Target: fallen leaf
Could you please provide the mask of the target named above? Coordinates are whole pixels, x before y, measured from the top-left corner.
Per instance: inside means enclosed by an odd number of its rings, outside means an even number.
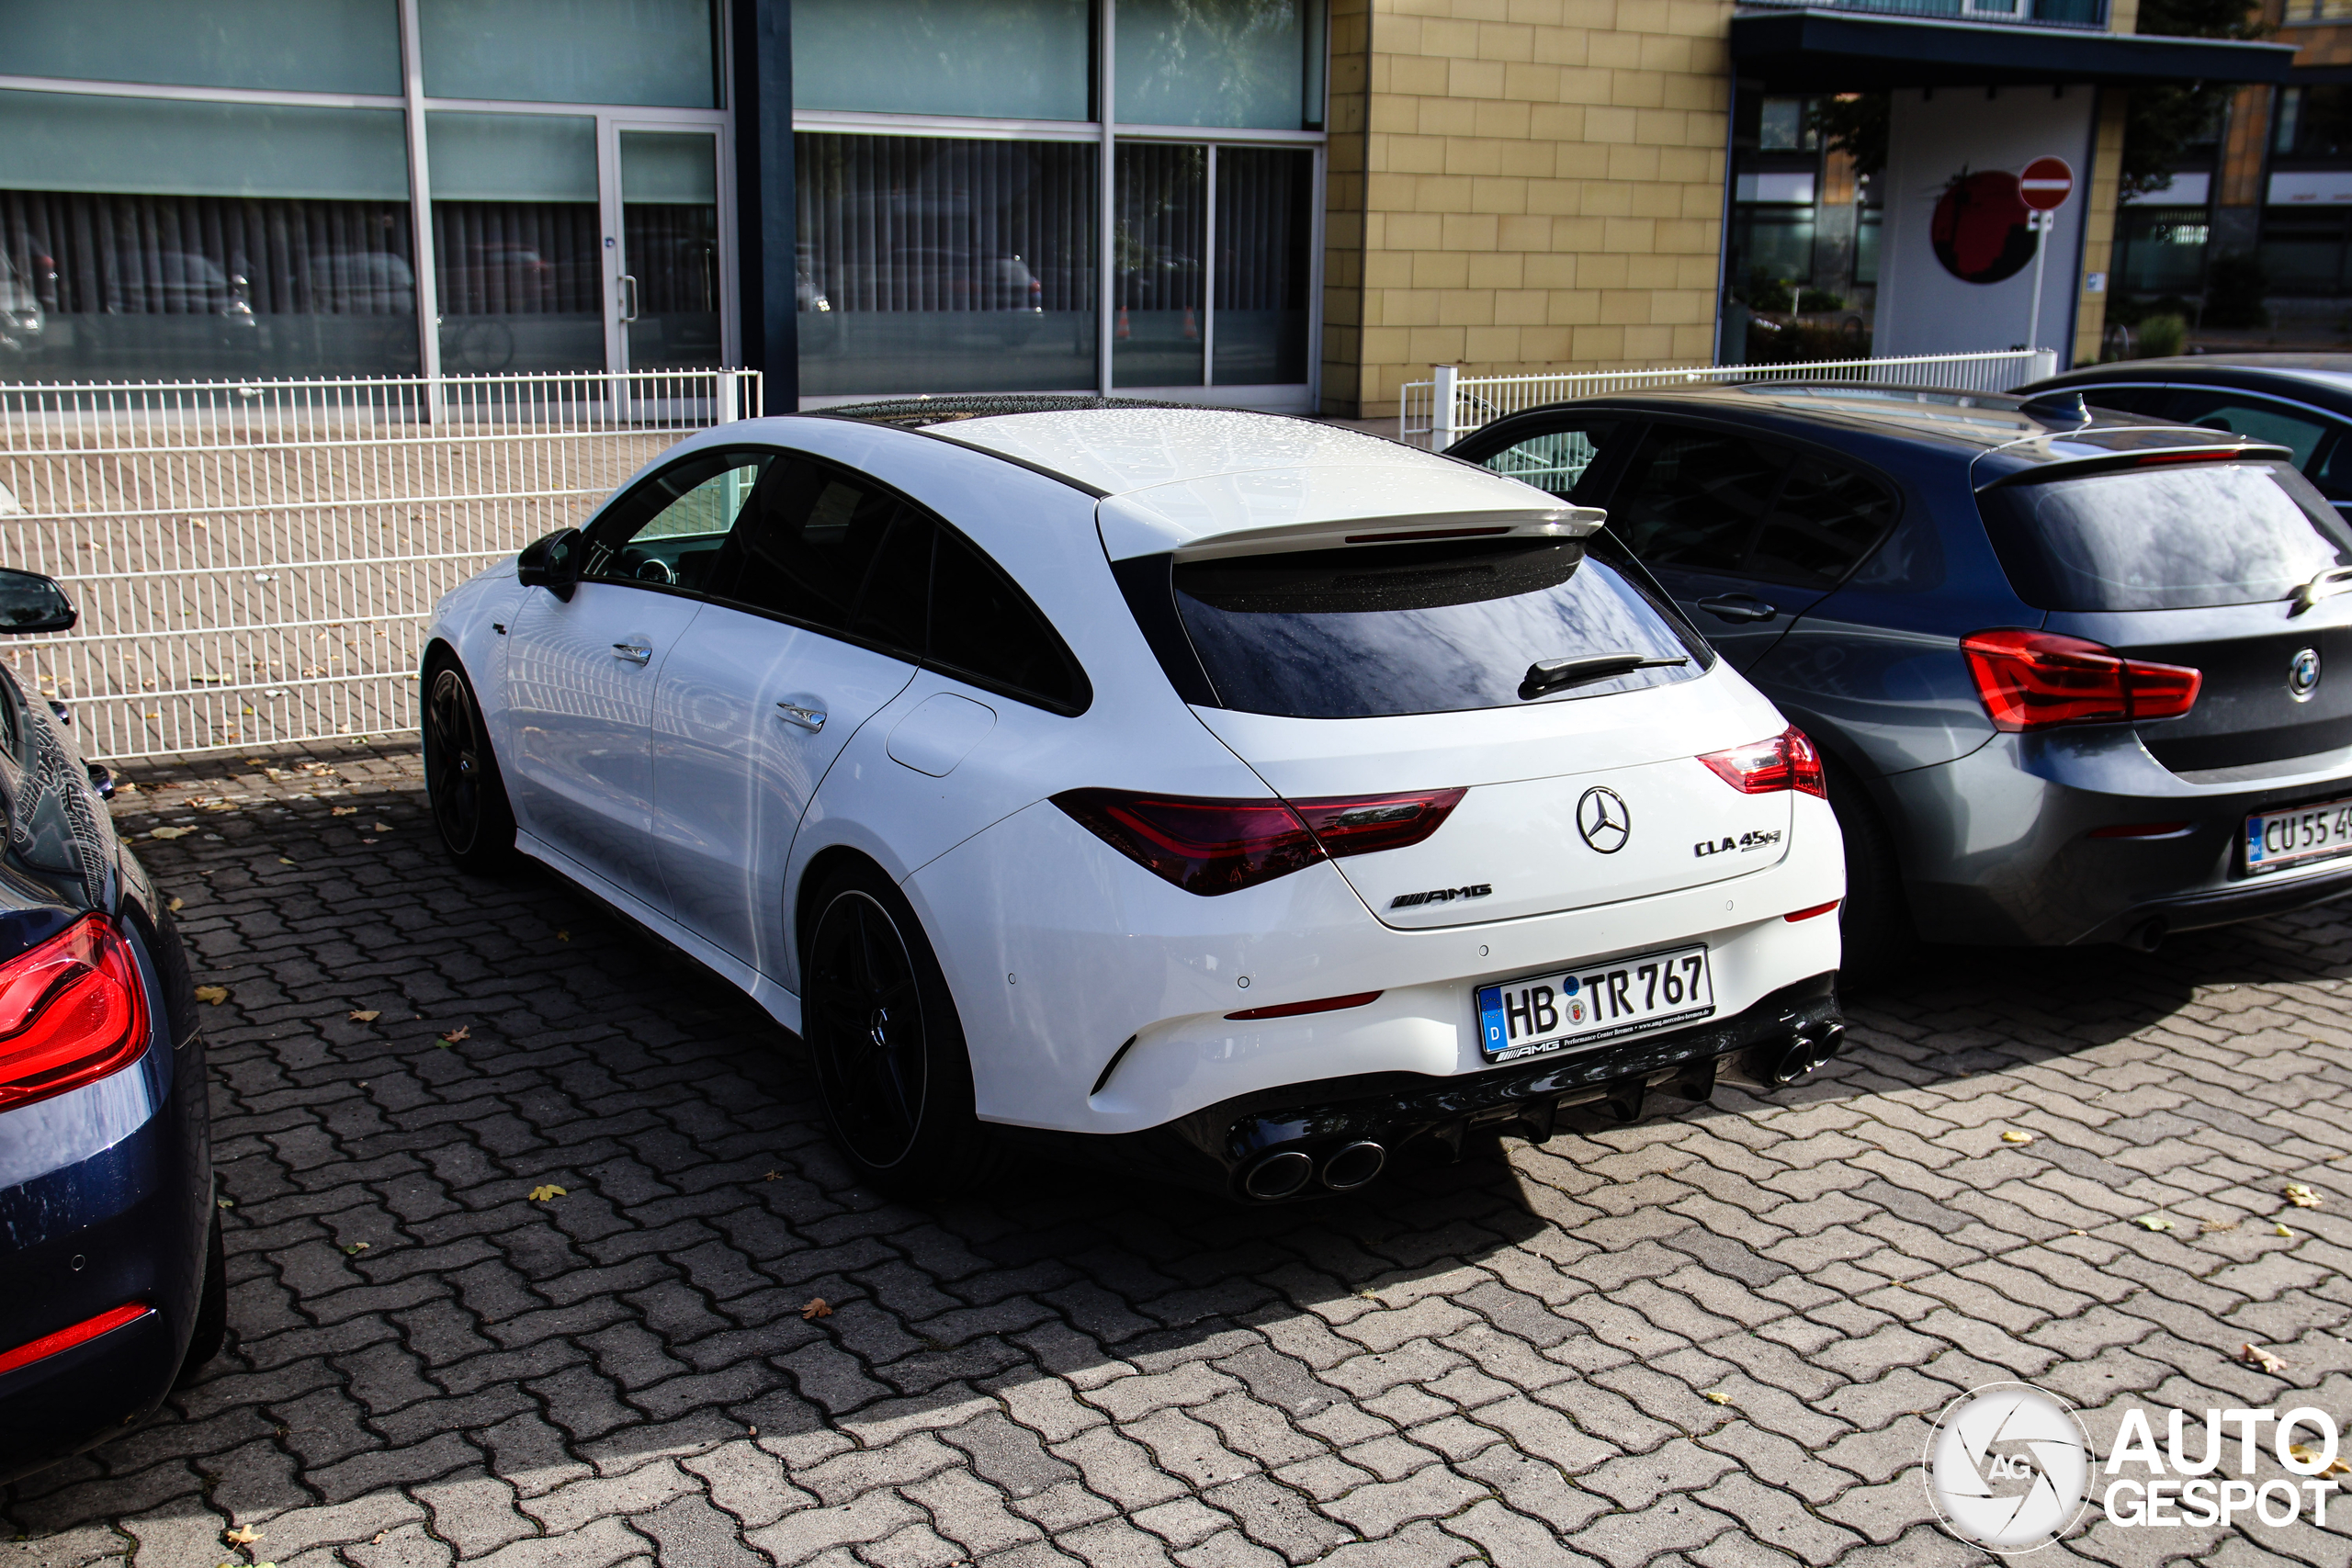
[[[2175,1228],[2175,1223],[2171,1218],[2160,1213],[2139,1216],[2133,1223],[2152,1232],[2165,1232]]]
[[[241,1526],[223,1531],[223,1539],[232,1544],[241,1546],[247,1545],[261,1538],[262,1533],[250,1527]]]
[[[152,839],[165,840],[174,840],[189,834],[197,830],[193,828],[184,827],[160,827],[151,830],[148,836]]]
[[[554,1199],[568,1195],[567,1190],[562,1187],[551,1184],[544,1184],[531,1190],[528,1195],[529,1201],[537,1202],[550,1201]]]
[[[832,1315],[832,1308],[821,1298],[813,1298],[800,1310],[804,1321]]]
[[[286,857],[280,856],[278,859],[278,863],[289,866],[293,866],[298,863]]]
[[[559,930],[555,934],[556,940],[567,942],[571,940],[568,930]]]
[[[771,1169],[764,1174],[763,1179],[768,1181],[782,1179],[782,1174],[779,1170]]]
[[[353,1010],[346,1015],[351,1021],[371,1022],[380,1016],[380,1010]]]
[[[228,1210],[234,1207],[233,1200],[221,1199],[217,1201],[217,1207],[222,1210]]]
[[[355,1255],[359,1251],[368,1249],[370,1245],[364,1241],[348,1245],[344,1249],[348,1255]]]
[[[2237,1228],[2239,1222],[2207,1219],[2200,1223],[2200,1234],[2210,1234],[2232,1231]]]
[[[2021,1130],[2011,1129],[2004,1131],[2001,1134],[2001,1140],[2005,1143],[2014,1145],[2025,1145],[2034,1141],[2034,1134]]]
[[[1702,1396],[1711,1402],[1720,1405],[1730,1405],[1733,1402],[1731,1396],[1718,1391],[1706,1391]]]
[[[389,1532],[380,1531],[371,1538],[371,1544],[381,1545],[387,1540]]]
[[[339,817],[357,814],[359,808],[352,807],[335,807],[331,809],[331,815]]]
[[[391,827],[379,821],[373,823],[371,830],[379,833],[387,833],[394,830]]]
[[[226,987],[216,986],[199,986],[195,988],[194,995],[198,1001],[217,1005],[223,1003],[228,998],[229,993]]]
[[[2270,1351],[2250,1343],[2243,1344],[2235,1359],[2244,1363],[2273,1374],[2284,1374],[2288,1364],[2280,1358]]]
[[[2322,1199],[2309,1185],[2299,1183],[2290,1183],[2284,1187],[2283,1193],[2293,1206],[2300,1208],[2316,1208],[2321,1206]]]
[[[2290,1444],[2289,1453],[2300,1462],[2306,1464],[2317,1464],[2324,1451],[2303,1444]],[[2339,1475],[2352,1475],[2352,1462],[2339,1456],[2329,1462],[2316,1473],[2323,1478]]]
[[[168,901],[167,911],[177,914],[185,906],[185,900],[178,897],[174,897]]]
[[[447,1032],[439,1037],[444,1043],[454,1045],[467,1041],[470,1036],[469,1026],[462,1026],[452,1032]]]
[[[2274,1235],[2280,1237],[2291,1237],[2296,1234],[2282,1223],[2274,1222]]]

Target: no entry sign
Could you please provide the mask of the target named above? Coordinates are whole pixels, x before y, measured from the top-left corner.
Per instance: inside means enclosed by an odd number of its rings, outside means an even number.
[[[2025,206],[2037,211],[2052,211],[2064,205],[2074,188],[2074,174],[2067,163],[2054,156],[2043,156],[2030,162],[2018,177],[2019,195]]]

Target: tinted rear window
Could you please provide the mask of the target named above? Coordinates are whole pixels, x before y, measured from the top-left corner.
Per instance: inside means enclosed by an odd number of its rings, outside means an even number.
[[[1239,558],[1175,566],[1172,581],[1179,615],[1222,707],[1303,717],[1353,717],[1522,705],[1518,690],[1534,662],[1623,651],[1690,660],[1679,667],[1645,669],[1539,696],[1536,701],[1571,700],[1695,678],[1712,659],[1703,643],[1634,577],[1580,542],[1498,541],[1489,544],[1403,545]]]
[[[2352,561],[2352,535],[2332,507],[2293,469],[2282,464],[2196,463],[1996,488],[1979,497],[1988,530],[2011,581],[2026,603],[2052,611],[2124,611],[2219,606],[2280,600],[2324,569]]]

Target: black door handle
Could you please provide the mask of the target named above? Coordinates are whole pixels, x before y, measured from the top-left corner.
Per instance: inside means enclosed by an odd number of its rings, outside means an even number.
[[[1736,622],[1768,622],[1776,618],[1779,613],[1776,606],[1748,595],[1730,594],[1697,601],[1698,607],[1722,619]]]

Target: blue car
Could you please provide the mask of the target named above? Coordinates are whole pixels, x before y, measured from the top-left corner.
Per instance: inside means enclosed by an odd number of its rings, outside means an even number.
[[[103,770],[83,763],[67,737],[64,710],[31,697],[0,667],[0,789],[8,818],[0,863],[0,1483],[90,1447],[130,1427],[156,1407],[179,1377],[218,1352],[226,1326],[226,1283],[210,1169],[205,1060],[188,963],[168,912],[134,856],[118,841],[100,797],[112,789]],[[58,583],[31,573],[0,570],[0,631],[26,633],[69,629],[75,613]]]
[[[2307,906],[2352,893],[2352,526],[2301,469],[2294,449],[2262,432],[2189,425],[2093,409],[2072,386],[2021,397],[1820,383],[1755,384],[1585,399],[1496,420],[1450,451],[1609,513],[1608,526],[1707,638],[1819,747],[1846,846],[1849,891],[1840,917],[1848,974],[1892,971],[1915,939],[2001,946],[2117,942],[2149,951],[2170,934]]]

